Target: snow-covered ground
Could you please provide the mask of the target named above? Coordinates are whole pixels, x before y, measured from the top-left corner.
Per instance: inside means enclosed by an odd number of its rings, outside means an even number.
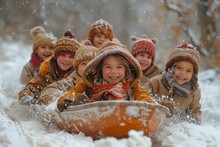
[[[17,102],[17,95],[23,86],[19,84],[19,78],[22,67],[29,59],[31,53],[32,47],[18,42],[7,42],[0,45],[0,106],[0,147],[14,146],[19,147],[27,147],[31,146],[36,147],[43,146],[52,147],[56,146],[92,147],[111,147],[115,146],[126,147],[150,147],[152,144],[150,138],[143,136],[142,132],[130,131],[129,134],[129,138],[124,139],[108,138],[98,140],[94,140],[90,137],[86,137],[83,133],[77,134],[70,134],[57,128],[55,125],[45,123],[43,115],[44,112],[36,107],[22,106]],[[220,146],[220,94],[220,73],[213,70],[207,70],[199,73],[199,82],[202,94],[202,109],[203,113],[202,118],[202,124],[200,125],[191,124],[184,122],[170,126],[164,126],[160,132],[158,132],[157,137],[161,139],[164,146],[186,147],[215,147]]]

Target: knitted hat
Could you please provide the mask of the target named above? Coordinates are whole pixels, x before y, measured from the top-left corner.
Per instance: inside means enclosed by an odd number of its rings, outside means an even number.
[[[88,35],[88,39],[92,42],[95,35],[100,33],[103,34],[111,40],[112,40],[114,36],[113,32],[113,28],[112,27],[107,21],[101,19],[96,21],[91,25]]]
[[[46,45],[54,47],[54,45],[56,41],[56,37],[52,36],[54,35],[50,33],[46,33],[45,29],[41,26],[37,26],[33,28],[30,31],[30,33],[33,39],[33,51],[34,51],[40,47],[40,46],[44,46]]]
[[[156,54],[155,44],[159,41],[155,38],[151,38],[153,39],[148,38],[147,35],[143,34],[143,35],[140,36],[142,37],[137,38],[134,36],[132,36],[130,37],[132,41],[135,41],[133,45],[132,44],[131,53],[134,57],[139,53],[147,53],[152,57],[152,61],[154,62]]]
[[[93,84],[94,77],[90,75],[93,71],[98,69],[98,66],[102,60],[104,58],[109,55],[114,54],[118,54],[124,57],[130,64],[134,69],[131,69],[134,75],[134,78],[132,82],[130,83],[132,84],[136,81],[142,77],[142,69],[141,69],[139,64],[137,60],[132,56],[125,45],[116,43],[117,42],[109,41],[105,41],[100,47],[95,58],[88,63],[85,70],[84,71],[83,75],[83,79],[87,82],[90,87],[91,87],[95,86]]]
[[[72,54],[74,56],[76,51],[80,46],[80,45],[76,39],[74,35],[74,34],[71,33],[71,31],[68,31],[64,33],[64,37],[63,37],[56,42],[55,47],[55,56],[54,54],[55,59],[60,55],[64,53]]]
[[[74,55],[74,60],[73,64],[75,68],[76,70],[78,66],[81,62],[85,61],[89,61],[93,59],[95,57],[98,50],[98,49],[91,44],[88,44],[88,42],[85,42],[85,44],[80,46],[80,47],[76,52],[75,57]]]
[[[168,62],[166,64],[166,70],[170,68],[174,63],[181,61],[185,61],[189,62],[194,66],[195,72],[197,75],[198,73],[200,61],[200,55],[196,48],[197,47],[194,47],[190,44],[182,44],[178,46],[171,52],[171,53],[168,59]]]

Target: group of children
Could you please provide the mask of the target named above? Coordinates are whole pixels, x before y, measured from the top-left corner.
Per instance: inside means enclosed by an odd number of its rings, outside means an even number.
[[[19,93],[19,103],[25,105],[34,104],[47,105],[56,100],[58,110],[63,111],[70,105],[77,105],[90,102],[106,100],[132,100],[145,101],[151,103],[158,103],[167,106],[173,115],[181,112],[183,117],[188,118],[195,123],[200,123],[201,119],[200,91],[198,84],[198,75],[200,56],[196,48],[189,44],[183,44],[175,48],[171,53],[166,64],[164,72],[155,65],[156,51],[155,44],[159,41],[155,38],[149,38],[146,34],[139,37],[132,36],[131,39],[134,42],[130,50],[115,38],[112,27],[107,21],[101,19],[94,22],[91,26],[88,34],[88,38],[80,43],[76,39],[74,35],[69,31],[65,33],[63,37],[56,41],[52,35],[48,35],[42,27],[36,27],[31,30],[31,34],[37,36],[42,35],[38,39],[34,39],[33,50],[30,61],[23,68],[20,80],[22,84],[26,84],[25,88]]]

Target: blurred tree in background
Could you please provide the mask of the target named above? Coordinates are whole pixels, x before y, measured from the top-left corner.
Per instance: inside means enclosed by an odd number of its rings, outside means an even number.
[[[0,41],[4,40],[13,41],[23,41],[31,44],[32,39],[29,32],[34,26],[41,25],[49,32],[53,32],[57,38],[60,38],[66,30],[71,30],[76,36],[78,41],[85,39],[89,30],[90,25],[95,21],[99,19],[105,19],[112,25],[116,36],[122,43],[130,47],[132,43],[129,39],[131,35],[139,36],[144,33],[148,35],[151,38],[157,38],[159,41],[157,45],[157,52],[156,63],[163,67],[171,50],[181,43],[191,43],[199,48],[202,58],[202,68],[211,68],[220,67],[220,43],[219,39],[220,15],[220,2],[216,0],[198,0],[194,1],[188,0],[180,1],[182,0],[61,0],[63,1],[55,0],[0,0]]]

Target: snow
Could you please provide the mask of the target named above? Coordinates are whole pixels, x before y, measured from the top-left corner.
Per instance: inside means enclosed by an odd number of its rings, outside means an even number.
[[[152,146],[152,142],[149,137],[143,136],[143,132],[139,132],[131,130],[129,133],[129,138],[117,139],[112,137],[96,140],[94,140],[90,137],[86,137],[83,133],[75,134],[71,134],[57,128],[56,126],[45,121],[44,116],[45,112],[38,106],[32,106],[34,107],[20,105],[17,100],[17,94],[22,89],[22,85],[19,84],[19,78],[22,67],[29,59],[32,48],[30,45],[25,45],[20,42],[6,42],[0,45],[0,54],[1,52],[0,60],[1,64],[0,69],[1,72],[0,77],[0,133],[0,147],[27,147],[31,146],[35,147],[44,146],[50,147],[55,146],[94,147],[111,147],[115,146],[126,147],[148,147]],[[166,146],[185,147],[185,146],[192,147],[196,146],[205,147],[215,147],[220,146],[220,103],[219,99],[220,95],[220,72],[210,69],[199,73],[199,83],[202,94],[201,104],[202,102],[202,124],[200,125],[191,124],[186,122],[165,126],[156,134],[157,138],[162,140],[162,145]],[[53,108],[54,104],[50,107]]]

